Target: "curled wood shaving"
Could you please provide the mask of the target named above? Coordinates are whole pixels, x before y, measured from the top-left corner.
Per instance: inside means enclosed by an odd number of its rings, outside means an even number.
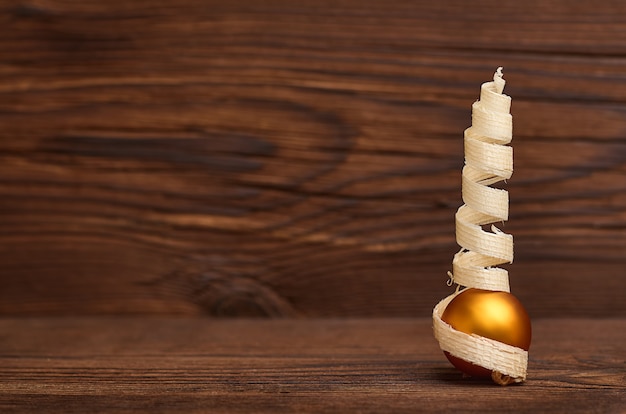
[[[454,256],[451,279],[460,286],[498,291],[510,292],[508,272],[497,266],[513,262],[513,237],[499,229],[495,224],[508,220],[509,200],[508,191],[490,186],[496,183],[510,178],[513,171],[513,150],[508,144],[512,141],[512,117],[510,113],[511,98],[503,93],[505,82],[499,67],[492,82],[482,84],[480,98],[472,106],[472,126],[464,132],[465,164],[462,174],[462,191],[464,203],[455,214],[457,243],[463,248]],[[513,382],[523,382],[526,377],[528,354],[525,350],[475,335],[469,335],[455,330],[440,318],[445,308],[458,292],[440,301],[433,311],[434,331],[442,349],[457,357],[492,370],[494,382],[504,385]],[[485,225],[491,225],[490,231],[484,229]]]

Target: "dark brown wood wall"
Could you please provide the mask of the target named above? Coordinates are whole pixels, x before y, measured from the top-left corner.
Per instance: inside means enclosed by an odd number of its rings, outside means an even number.
[[[507,93],[513,97],[515,172],[509,183],[512,216],[503,229],[515,235],[515,263],[509,267],[513,292],[526,304],[531,316],[626,316],[626,3],[619,1],[372,1],[34,0],[0,2],[0,315],[131,314],[173,314],[315,316],[428,316],[433,305],[450,290],[445,284],[455,251],[453,214],[461,202],[462,133],[470,123],[470,106],[497,66],[504,66]]]

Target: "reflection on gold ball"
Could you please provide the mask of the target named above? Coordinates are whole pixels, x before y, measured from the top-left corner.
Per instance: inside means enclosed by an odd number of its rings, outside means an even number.
[[[442,320],[457,330],[469,334],[474,334],[520,348],[528,351],[531,340],[531,326],[530,319],[524,307],[515,296],[507,292],[491,291],[471,288],[464,290],[449,303],[442,315]],[[491,377],[491,371],[456,357],[445,352],[446,356],[455,367],[466,374],[475,377]]]

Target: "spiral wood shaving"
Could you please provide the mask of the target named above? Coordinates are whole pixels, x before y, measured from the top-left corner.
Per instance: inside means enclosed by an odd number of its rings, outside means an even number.
[[[509,192],[490,186],[496,183],[510,178],[513,171],[513,151],[509,144],[512,139],[512,117],[510,113],[511,98],[503,93],[505,82],[502,76],[501,68],[497,69],[493,81],[481,84],[480,99],[472,105],[472,126],[466,130],[464,135],[465,163],[462,174],[462,192],[464,204],[458,210],[455,217],[457,242],[462,248],[453,258],[453,280],[460,286],[497,291],[510,291],[507,270],[496,266],[513,261],[513,238],[492,224],[508,220]],[[525,350],[486,338],[457,331],[440,319],[445,307],[458,294],[458,290],[437,304],[433,312],[434,331],[442,349],[457,357],[492,370],[494,380],[500,384],[525,381],[528,355]],[[483,228],[491,223],[490,232]]]

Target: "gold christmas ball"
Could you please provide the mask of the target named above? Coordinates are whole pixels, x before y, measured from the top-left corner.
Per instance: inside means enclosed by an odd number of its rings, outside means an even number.
[[[510,293],[469,288],[464,290],[451,301],[443,312],[442,319],[456,330],[469,334],[474,334],[520,348],[528,351],[531,340],[531,325],[529,316],[520,301]],[[445,352],[446,356],[455,367],[467,375],[474,377],[491,377],[491,371],[483,367],[476,365]]]

